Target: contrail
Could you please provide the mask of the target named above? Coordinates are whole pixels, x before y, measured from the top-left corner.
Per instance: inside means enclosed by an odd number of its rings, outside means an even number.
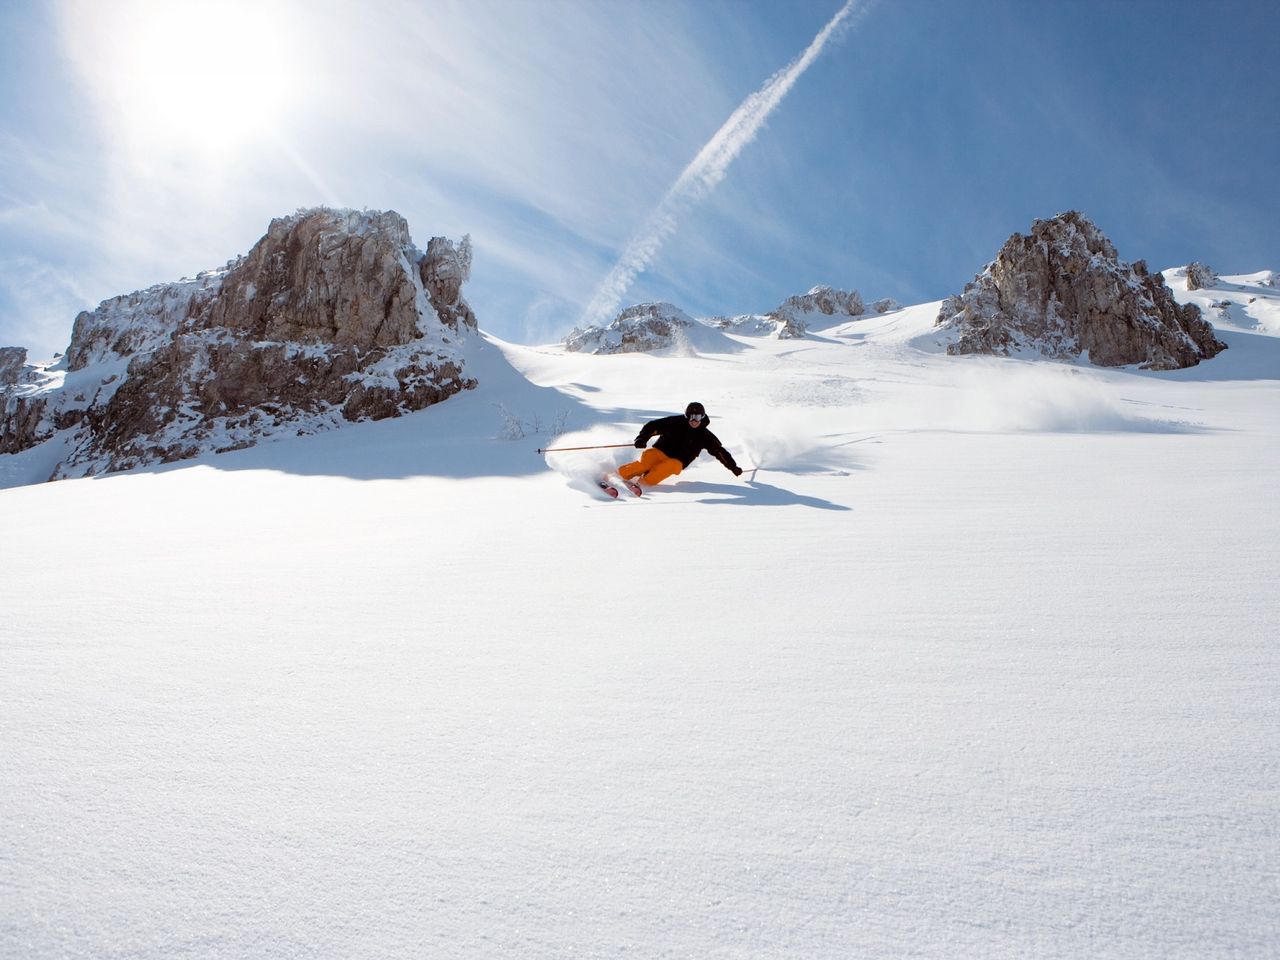
[[[760,89],[747,97],[688,165],[627,246],[617,262],[596,290],[582,317],[584,325],[598,324],[607,320],[615,313],[634,280],[654,258],[665,240],[675,231],[680,211],[709,196],[726,174],[729,166],[743,148],[753,140],[764,122],[837,32],[851,24],[851,15],[860,0],[847,0],[798,57],[768,79]]]

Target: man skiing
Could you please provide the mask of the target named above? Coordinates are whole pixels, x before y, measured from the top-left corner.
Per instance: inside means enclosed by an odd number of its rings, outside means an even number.
[[[708,429],[709,419],[701,402],[690,402],[686,408],[684,416],[674,415],[653,420],[645,424],[635,439],[635,447],[645,449],[639,460],[622,465],[617,472],[626,481],[641,481],[650,487],[688,467],[704,450],[710,453],[737,477],[743,472],[729,452],[723,448],[718,438]],[[653,448],[646,448],[649,440],[655,434],[659,437]]]

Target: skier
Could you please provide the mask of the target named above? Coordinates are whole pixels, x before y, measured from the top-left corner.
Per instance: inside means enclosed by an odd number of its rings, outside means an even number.
[[[709,452],[736,476],[741,476],[743,471],[713,433],[708,429],[709,419],[701,402],[692,402],[687,405],[684,416],[674,415],[653,420],[645,424],[635,439],[635,447],[645,449],[639,460],[622,465],[617,472],[626,481],[642,481],[647,485],[652,486],[671,476],[678,474],[695,460],[703,450]],[[656,434],[659,438],[653,448],[647,448],[648,440]]]

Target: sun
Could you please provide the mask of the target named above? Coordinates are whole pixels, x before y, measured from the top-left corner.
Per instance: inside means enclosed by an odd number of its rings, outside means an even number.
[[[88,68],[99,99],[109,113],[108,123],[131,151],[141,155],[178,156],[215,162],[237,154],[274,131],[299,97],[294,38],[287,4],[267,0],[128,0],[99,7],[100,47]]]

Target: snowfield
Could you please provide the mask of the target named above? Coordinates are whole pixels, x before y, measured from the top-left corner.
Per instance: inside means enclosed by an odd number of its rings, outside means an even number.
[[[393,957],[1274,958],[1280,938],[1280,509],[1280,292],[1256,274],[1190,294],[1171,271],[1176,296],[1203,302],[1229,349],[1214,360],[1174,374],[944,354],[932,303],[856,320],[789,341],[735,337],[732,352],[593,357],[478,338],[466,347],[479,388],[417,414],[158,469],[0,490],[0,958]],[[709,457],[641,499],[600,500],[592,477],[635,450],[536,455],[543,446],[628,443],[643,422],[693,401],[706,404],[713,429],[747,472],[738,480]],[[23,482],[33,465],[0,457],[8,483]]]

